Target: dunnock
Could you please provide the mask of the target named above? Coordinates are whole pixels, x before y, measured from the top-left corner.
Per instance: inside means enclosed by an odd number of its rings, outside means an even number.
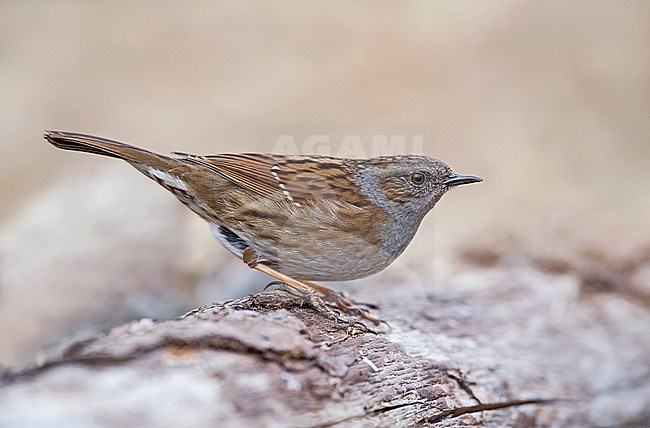
[[[203,156],[179,153],[172,157],[158,154],[126,144],[94,136],[56,131],[46,131],[45,138],[55,146],[62,149],[86,152],[123,159],[168,190],[185,205],[209,223],[215,238],[232,253],[240,257],[252,268],[267,274],[305,295],[314,307],[339,317],[324,302],[336,304],[341,310],[354,313],[374,322],[378,321],[337,292],[311,281],[346,281],[365,277],[383,270],[401,254],[410,242],[424,217],[447,191],[455,186],[483,181],[480,177],[457,174],[443,162],[430,157],[411,155],[384,156],[366,159],[351,159],[312,155],[283,155],[250,153]]]

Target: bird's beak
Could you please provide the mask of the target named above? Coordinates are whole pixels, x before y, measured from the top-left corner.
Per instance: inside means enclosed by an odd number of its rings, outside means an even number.
[[[483,181],[481,177],[470,175],[465,175],[453,173],[448,179],[442,183],[448,186],[456,186],[468,184],[477,183]]]

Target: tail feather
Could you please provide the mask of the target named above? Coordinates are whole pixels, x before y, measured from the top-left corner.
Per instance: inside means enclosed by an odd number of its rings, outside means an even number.
[[[175,158],[157,154],[147,150],[116,141],[90,135],[57,131],[46,131],[44,135],[45,139],[56,147],[66,150],[85,152],[122,159],[129,163],[140,172],[156,182],[176,196],[180,201],[202,217],[212,222],[213,215],[199,206],[199,198],[196,194],[191,183],[193,174],[191,172],[193,165],[182,158]]]
[[[117,158],[121,157],[117,154],[112,152],[93,145],[82,144],[78,142],[66,140],[66,139],[54,136],[47,132],[44,136],[45,136],[46,140],[56,147],[62,149],[66,150],[77,151],[95,154]]]
[[[155,154],[146,150],[115,141],[95,136],[83,134],[58,131],[46,131],[44,135],[46,140],[56,147],[66,150],[85,152],[90,153],[123,159],[129,161],[134,161],[137,157],[148,154],[155,155]]]
[[[45,139],[57,148],[74,151],[84,152],[116,158],[125,160],[130,163],[138,169],[142,166],[148,166],[165,170],[177,165],[178,160],[140,148],[116,141],[91,135],[59,131],[46,131],[44,135]]]

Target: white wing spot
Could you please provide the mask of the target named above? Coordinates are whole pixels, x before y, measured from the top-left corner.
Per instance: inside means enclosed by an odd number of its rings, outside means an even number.
[[[286,190],[282,190],[282,192],[287,198],[290,202],[294,202],[295,203],[292,197],[288,191]]]
[[[146,168],[150,174],[154,177],[160,180],[168,186],[186,191],[189,191],[189,189],[184,181],[183,181],[178,177],[174,175],[164,172],[158,169],[151,167]]]
[[[285,184],[282,183],[281,180],[276,171],[280,171],[281,170],[279,166],[275,165],[270,169],[272,175],[278,182],[278,184],[284,195],[288,200],[298,207],[302,206],[301,205],[300,203],[295,202],[293,198],[290,194],[288,190],[286,188]]]

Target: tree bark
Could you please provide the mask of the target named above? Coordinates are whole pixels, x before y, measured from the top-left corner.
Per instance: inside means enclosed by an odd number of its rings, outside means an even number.
[[[282,291],[266,292],[199,309],[177,319],[162,322],[143,319],[114,329],[108,334],[78,343],[34,367],[6,372],[0,390],[0,426],[249,426],[292,427],[521,426],[636,426],[650,422],[650,401],[648,328],[650,321],[647,303],[615,292],[585,291],[579,274],[553,272],[525,262],[471,268],[447,281],[445,294],[383,299],[379,309],[372,310],[389,324],[375,328],[337,324]]]

